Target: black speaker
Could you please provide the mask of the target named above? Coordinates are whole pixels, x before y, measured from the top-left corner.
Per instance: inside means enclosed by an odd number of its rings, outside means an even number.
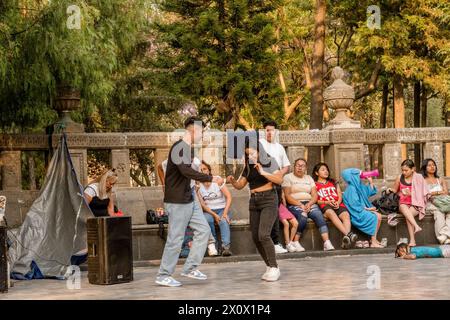
[[[88,275],[89,283],[94,284],[106,285],[129,282],[133,280],[132,232],[131,217],[99,217],[87,219],[88,262]]]
[[[7,253],[7,230],[5,226],[0,226],[0,292],[4,293],[8,292],[8,284],[9,276],[8,272]]]

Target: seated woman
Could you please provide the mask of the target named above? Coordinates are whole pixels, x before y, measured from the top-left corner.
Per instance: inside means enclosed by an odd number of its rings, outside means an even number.
[[[288,174],[284,176],[282,185],[288,208],[297,219],[299,223],[298,231],[294,239],[293,245],[297,247],[297,251],[305,251],[305,249],[300,245],[299,240],[307,225],[307,219],[309,218],[313,220],[318,228],[324,243],[324,251],[334,250],[334,247],[329,239],[328,228],[320,208],[316,204],[318,197],[315,183],[311,176],[307,175],[306,172],[307,164],[305,159],[300,158],[295,161],[293,173]]]
[[[343,195],[344,202],[350,214],[351,224],[363,232],[371,236],[371,242],[370,247],[375,248],[382,248],[384,247],[376,238],[381,222],[381,214],[377,212],[369,200],[369,198],[377,193],[377,189],[373,184],[372,178],[368,178],[370,184],[369,186],[362,184],[360,177],[361,170],[353,168],[343,170],[342,177],[347,184],[347,187]]]
[[[405,243],[401,243],[397,245],[395,253],[395,258],[400,258],[408,260],[414,260],[420,258],[450,258],[450,245],[443,245],[436,247],[421,246],[417,247],[411,247]]]
[[[198,197],[206,218],[210,226],[211,232],[217,243],[217,237],[215,228],[215,224],[219,225],[222,243],[222,256],[231,256],[230,245],[230,216],[229,211],[232,199],[231,194],[224,183],[222,187],[212,182],[199,183],[198,193]],[[200,169],[201,172],[212,176],[211,166],[204,161],[203,160]]]
[[[399,194],[399,210],[405,217],[409,235],[409,246],[416,246],[415,235],[416,233],[421,231],[423,229],[416,223],[415,216],[419,215],[419,221],[423,218],[425,214],[426,196],[428,192],[428,189],[424,180],[423,176],[415,172],[415,165],[413,161],[409,159],[402,162],[401,167],[402,174],[395,180],[393,188],[388,190]]]
[[[96,217],[113,216],[114,214],[114,205],[113,194],[112,190],[118,179],[115,169],[107,171],[104,173],[92,183],[87,186],[84,191],[84,195],[87,202],[92,212]]]
[[[450,244],[450,198],[447,185],[444,179],[438,176],[436,162],[432,159],[426,159],[422,162],[421,172],[424,177],[429,189],[430,198],[426,205],[426,212],[430,213],[434,216],[435,224],[435,231],[436,237],[440,244]]]
[[[334,179],[330,177],[330,171],[328,165],[325,163],[318,163],[313,170],[313,178],[314,178],[318,195],[318,204],[322,211],[325,217],[329,219],[343,235],[342,244],[341,246],[344,250],[350,248],[351,244],[356,242],[357,239],[357,235],[351,232],[351,226],[350,215],[347,208],[343,203],[341,189],[338,183]]]

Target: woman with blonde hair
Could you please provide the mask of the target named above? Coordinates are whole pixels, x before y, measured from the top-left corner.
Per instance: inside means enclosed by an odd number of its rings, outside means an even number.
[[[84,195],[89,206],[95,217],[110,216],[114,215],[113,185],[115,185],[118,179],[117,172],[116,174],[115,169],[111,169],[106,171],[85,188]]]

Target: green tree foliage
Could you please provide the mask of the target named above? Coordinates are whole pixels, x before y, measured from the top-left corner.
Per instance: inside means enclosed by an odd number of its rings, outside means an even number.
[[[40,129],[55,121],[55,112],[51,109],[57,84],[67,84],[80,90],[84,108],[92,110],[94,106],[105,106],[115,86],[113,75],[127,62],[128,56],[144,30],[146,19],[145,0],[75,0],[42,1],[22,0],[3,0],[0,16],[0,98],[1,123],[5,131],[13,131],[17,128],[27,130]],[[68,12],[68,8],[74,5],[80,7],[81,28],[68,28],[68,20],[73,19],[74,12]]]
[[[276,81],[276,56],[272,49],[276,41],[274,34],[274,20],[273,13],[281,1],[273,0],[266,1],[224,0],[209,1],[195,0],[185,1],[167,0],[162,3],[161,8],[167,15],[167,19],[154,25],[158,31],[159,55],[157,66],[172,75],[174,90],[193,99],[205,114],[213,116],[228,128],[235,128],[240,122],[245,124],[241,112],[246,110],[255,116],[273,115],[273,99],[278,96],[279,90]]]

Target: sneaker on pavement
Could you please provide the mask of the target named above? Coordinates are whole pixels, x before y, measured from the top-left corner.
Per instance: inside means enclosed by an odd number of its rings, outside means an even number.
[[[265,280],[270,269],[270,267],[268,266],[266,266],[266,271],[265,272],[261,277],[262,280]]]
[[[177,287],[182,285],[182,283],[176,280],[170,276],[158,276],[156,279],[155,283],[162,286],[173,287]]]
[[[264,279],[264,280],[269,282],[273,282],[278,280],[280,276],[280,272],[279,268],[277,268],[271,267],[267,273]]]
[[[297,252],[297,249],[295,245],[291,242],[290,243],[286,245],[286,248],[288,252]]]
[[[350,232],[347,236],[349,237],[352,243],[356,243],[356,242],[358,239],[358,235],[352,232]]]
[[[305,251],[305,248],[302,246],[301,245],[299,242],[300,241],[296,241],[294,242],[293,243],[294,247],[295,246],[297,252],[301,252]]]
[[[230,256],[232,255],[232,251],[231,253],[229,246],[225,246],[223,247],[222,256]]]
[[[188,273],[182,272],[181,275],[182,276],[188,277],[193,279],[202,280],[207,280],[207,276],[198,270],[193,270]]]
[[[328,240],[324,242],[324,251],[328,251],[335,250],[335,249],[332,244],[330,240]]]
[[[215,246],[215,243],[210,243],[208,246],[208,255],[211,256],[217,256],[218,254],[218,252]]]
[[[344,249],[349,249],[351,244],[351,240],[349,236],[348,237],[347,235],[343,237],[341,246],[343,250]]]
[[[277,244],[273,247],[275,247],[275,253],[278,254],[286,253],[289,251],[287,250],[280,245],[282,244]]]

